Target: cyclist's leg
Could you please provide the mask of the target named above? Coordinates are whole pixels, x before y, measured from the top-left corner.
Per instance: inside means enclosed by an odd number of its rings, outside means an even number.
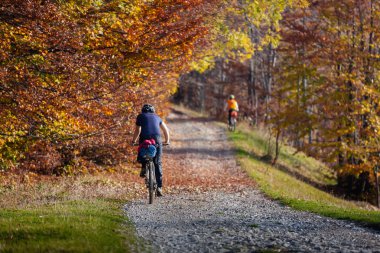
[[[144,158],[140,157],[139,156],[138,154],[137,159],[141,161],[141,163],[142,167],[141,165],[140,177],[145,177],[146,175],[146,166],[147,164]],[[140,136],[139,139],[139,144],[140,144],[146,140],[152,138],[144,138]]]
[[[233,110],[231,109],[229,109],[228,114],[228,122],[230,126],[231,124],[231,114]]]
[[[140,177],[145,177],[146,172],[145,169],[145,163],[143,158],[138,155],[140,154],[137,154],[137,161],[141,163],[141,166]],[[143,140],[140,136],[139,140],[139,144],[140,144],[144,141]]]
[[[160,136],[155,136],[154,140],[155,139],[158,145],[157,150],[156,156],[154,160],[155,169],[155,173],[156,177],[157,187],[161,188],[162,186],[163,171],[162,170],[162,141]]]

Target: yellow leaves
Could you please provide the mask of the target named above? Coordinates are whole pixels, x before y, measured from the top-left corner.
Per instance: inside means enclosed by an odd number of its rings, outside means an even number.
[[[278,47],[280,39],[279,29],[279,23],[282,18],[282,14],[286,8],[303,8],[309,5],[307,0],[282,1],[266,0],[256,0],[252,1],[236,1],[227,5],[224,13],[220,13],[210,24],[214,27],[211,30],[212,32],[209,37],[214,43],[210,48],[206,49],[207,53],[203,53],[207,59],[198,61],[192,64],[192,68],[203,71],[213,65],[208,63],[210,58],[215,57],[223,57],[232,58],[240,61],[244,61],[250,58],[256,50],[260,51],[269,44],[274,48]],[[238,21],[238,25],[229,23],[229,20],[234,19],[235,16]],[[257,33],[251,33],[256,30],[260,31]]]
[[[215,64],[214,58],[209,56],[207,56],[195,61],[194,60],[191,64],[191,68],[201,73],[202,73],[208,69],[212,68]]]
[[[240,61],[244,61],[250,58],[254,52],[254,45],[251,40],[247,34],[241,31],[229,31],[225,36],[225,40],[216,42],[213,45],[213,46],[202,52],[205,56],[191,63],[191,68],[200,72],[201,73],[214,66],[214,57],[220,56],[221,57],[226,57]]]
[[[246,33],[239,31],[234,31],[229,33],[229,35],[227,39],[227,43],[224,44],[227,48],[227,50],[232,58],[233,58],[234,54],[233,53],[234,49],[235,49],[239,50],[238,57],[236,58],[240,58],[243,60],[250,58],[254,51],[254,46],[251,41],[251,40]]]
[[[30,58],[31,63],[32,63],[36,65],[40,65],[44,63],[45,61],[44,57],[43,56],[39,54],[34,54],[36,55],[32,55]]]
[[[102,0],[92,0],[92,4],[93,6],[98,8],[102,6],[104,3]]]
[[[264,49],[262,48],[270,44],[275,48],[279,45],[280,39],[281,39],[279,34],[273,33],[269,31],[268,31],[264,37],[262,39],[259,45],[258,45],[260,50]]]
[[[143,17],[140,15],[142,15],[144,11],[143,5],[148,4],[148,3],[142,1],[138,1],[134,0],[135,1],[122,2],[119,4],[119,8],[127,15],[128,15],[128,18],[131,18],[131,21],[140,21],[138,20]]]

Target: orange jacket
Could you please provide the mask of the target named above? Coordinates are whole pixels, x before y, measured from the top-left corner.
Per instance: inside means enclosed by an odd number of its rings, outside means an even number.
[[[232,109],[233,110],[238,110],[238,104],[236,100],[234,99],[230,99],[227,101],[228,109],[228,110]]]

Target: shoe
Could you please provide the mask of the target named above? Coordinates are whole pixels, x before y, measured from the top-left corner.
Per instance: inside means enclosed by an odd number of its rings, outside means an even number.
[[[163,196],[162,191],[162,187],[158,187],[157,190],[157,196],[159,197]]]
[[[145,168],[142,168],[140,173],[140,177],[144,178],[146,173]]]

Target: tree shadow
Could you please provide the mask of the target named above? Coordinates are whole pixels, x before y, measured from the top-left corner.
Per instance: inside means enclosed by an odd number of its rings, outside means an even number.
[[[192,138],[180,139],[172,138],[171,140],[174,142],[178,143],[182,143],[184,144],[193,142],[210,143],[214,143],[223,142],[223,143],[227,140],[223,139],[214,140],[202,138]]]
[[[343,197],[338,195],[337,195],[335,191],[333,190],[337,187],[333,185],[328,185],[322,184],[311,179],[307,177],[296,171],[292,170],[287,166],[278,163],[274,165],[272,165],[272,161],[265,156],[261,156],[258,154],[254,152],[249,152],[243,149],[237,148],[239,149],[235,149],[235,153],[236,152],[243,155],[249,156],[257,160],[275,168],[285,173],[290,176],[295,178],[316,188],[325,192],[327,192],[333,195],[339,197]]]
[[[172,113],[180,116],[180,118],[168,119],[168,122],[177,123],[187,122],[191,121],[200,122],[209,122],[216,121],[217,119],[213,117],[194,117],[190,116],[183,112],[172,108],[171,111]],[[182,119],[181,116],[184,116]]]
[[[180,118],[170,119],[169,117],[168,122],[171,123],[180,123],[192,121],[193,122],[197,122],[204,123],[213,122],[217,120],[215,118],[211,118],[195,117],[190,117],[188,118]]]
[[[199,156],[210,156],[216,158],[214,159],[218,159],[222,158],[227,155],[233,155],[233,153],[230,148],[220,148],[216,149],[202,148],[175,148],[171,149],[167,149],[165,152],[166,154],[177,155],[183,155],[187,154]]]

